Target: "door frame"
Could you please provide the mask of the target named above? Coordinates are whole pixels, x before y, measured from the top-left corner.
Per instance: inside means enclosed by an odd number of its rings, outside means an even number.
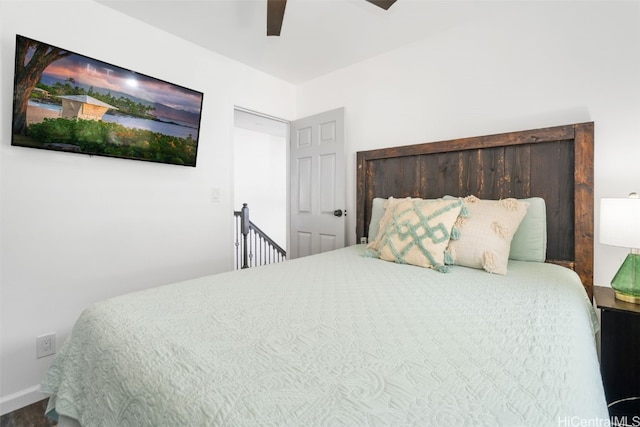
[[[250,114],[258,117],[276,122],[282,123],[286,126],[285,145],[286,183],[286,198],[285,202],[286,206],[286,226],[286,236],[285,247],[288,253],[290,246],[290,190],[291,186],[290,175],[290,120],[285,119],[267,114],[254,110],[242,107],[237,105],[233,105],[232,125],[232,129],[236,129],[235,118],[235,111]],[[233,216],[233,212],[240,207],[234,206],[235,196],[235,146],[232,142],[231,152],[232,156],[231,163],[231,180],[232,184],[231,195],[231,225],[230,230],[232,237],[230,242],[235,242],[235,233]],[[235,249],[232,245],[230,249],[231,253],[230,267],[232,271],[234,268],[234,255]]]

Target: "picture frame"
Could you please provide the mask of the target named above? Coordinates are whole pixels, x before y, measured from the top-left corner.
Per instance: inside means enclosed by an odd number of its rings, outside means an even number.
[[[22,147],[163,163],[196,167],[204,93],[200,92],[20,35],[16,35],[16,44],[11,145]]]

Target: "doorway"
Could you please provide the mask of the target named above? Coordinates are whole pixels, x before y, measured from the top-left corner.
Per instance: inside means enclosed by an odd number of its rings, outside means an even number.
[[[234,185],[233,208],[238,212],[244,203],[248,204],[251,221],[255,224],[280,246],[287,251],[287,217],[288,213],[287,192],[288,187],[287,180],[288,163],[287,159],[289,122],[237,107],[234,110],[233,153],[233,179]]]

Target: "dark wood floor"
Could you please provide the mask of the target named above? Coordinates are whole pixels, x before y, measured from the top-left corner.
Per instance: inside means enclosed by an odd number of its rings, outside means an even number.
[[[47,419],[44,414],[47,404],[47,399],[41,401],[20,409],[4,415],[0,417],[0,427],[51,427],[57,425],[54,421]]]

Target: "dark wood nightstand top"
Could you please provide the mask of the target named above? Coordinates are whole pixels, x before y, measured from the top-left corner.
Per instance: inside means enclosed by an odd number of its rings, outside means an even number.
[[[615,292],[611,287],[598,286],[594,286],[594,297],[598,308],[605,310],[612,310],[640,315],[640,305],[619,300],[615,298]]]

